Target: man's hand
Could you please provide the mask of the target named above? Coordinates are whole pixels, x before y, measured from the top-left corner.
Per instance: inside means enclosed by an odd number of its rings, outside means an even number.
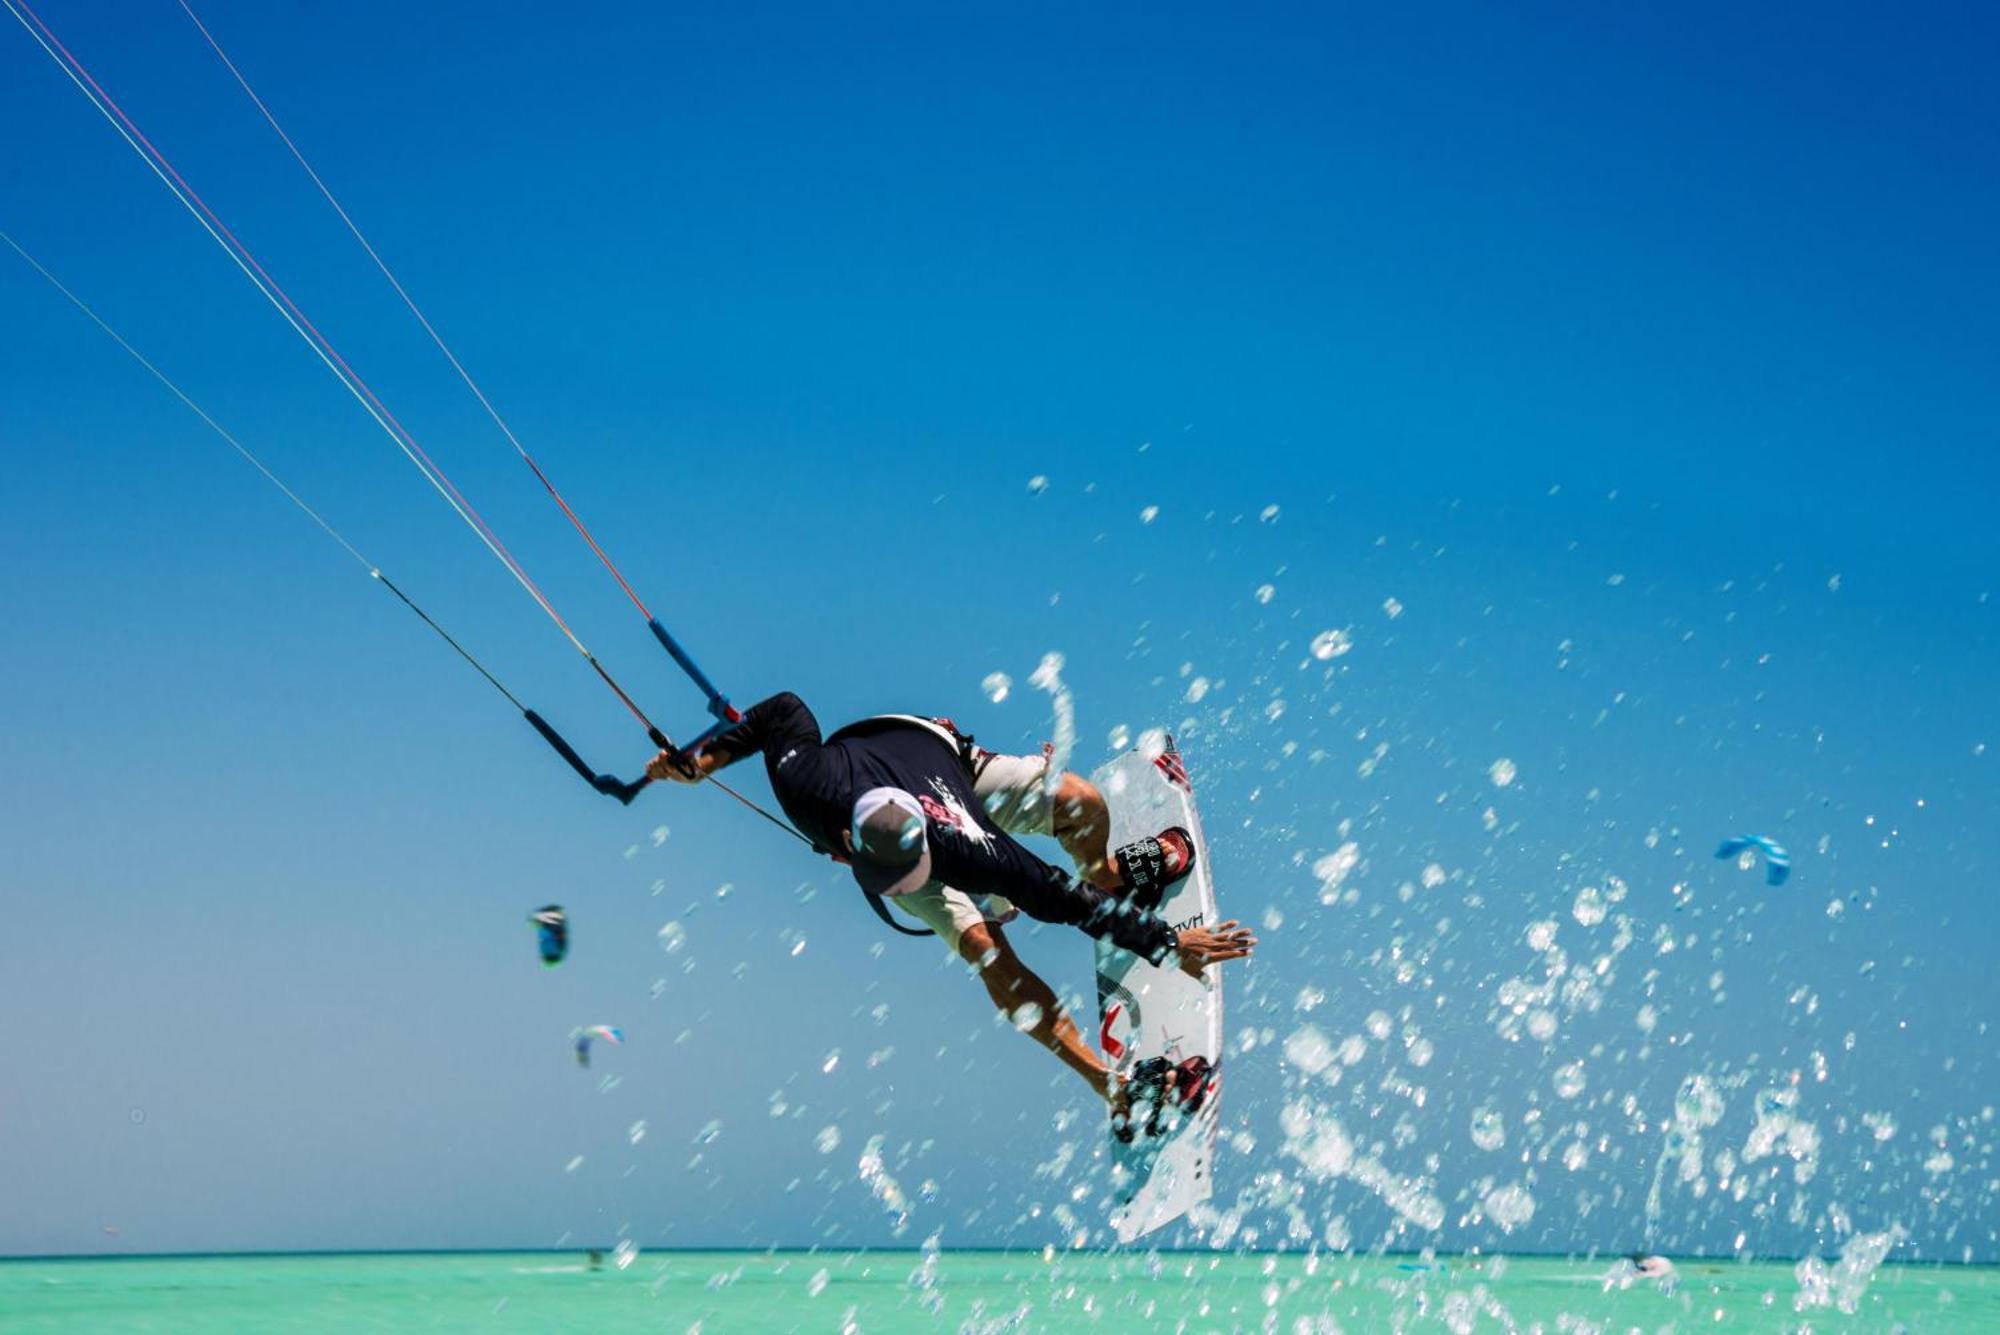
[[[687,784],[698,784],[705,775],[698,757],[685,751],[675,750],[662,750],[646,765],[646,772],[649,778],[658,781],[669,781]]]
[[[1237,920],[1230,920],[1212,928],[1189,928],[1179,932],[1177,948],[1181,970],[1198,979],[1208,965],[1250,956],[1258,942],[1250,930],[1240,926]]]

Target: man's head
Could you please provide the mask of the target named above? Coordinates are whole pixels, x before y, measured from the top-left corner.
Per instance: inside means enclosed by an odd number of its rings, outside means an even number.
[[[931,856],[926,836],[926,817],[918,799],[900,788],[880,787],[865,791],[854,803],[850,828],[855,876],[864,888],[879,895],[894,896],[920,889],[931,880]]]

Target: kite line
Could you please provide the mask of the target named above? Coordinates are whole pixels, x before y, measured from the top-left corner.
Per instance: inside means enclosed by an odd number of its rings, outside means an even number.
[[[591,786],[628,804],[644,785],[593,772],[563,737],[536,712],[522,703],[487,667],[375,565],[359,549],[255,454],[35,257],[4,231],[0,231],[2,241],[137,363],[334,542],[438,636],[512,705]]]
[[[679,751],[599,661],[477,510],[290,296],[25,0],[0,0],[2,4],[251,282],[539,606],[662,751]],[[703,692],[718,723],[703,738],[741,716],[639,598],[401,285],[190,8],[182,7],[280,135],[494,420],[647,620],[655,637]],[[568,743],[532,711],[525,708],[453,638],[370,564],[371,572],[512,701],[567,763],[598,790],[628,803],[651,779],[624,781],[592,771]],[[224,437],[366,566],[369,562],[226,432]],[[791,826],[711,775],[704,780],[788,833],[810,844]],[[193,403],[142,357],[140,361],[192,408]],[[57,287],[110,333],[109,327],[58,283]],[[55,278],[23,251],[19,253],[53,283]],[[113,333],[129,353],[138,358],[130,345]]]
[[[302,170],[488,416],[641,615],[662,646],[704,694],[709,712],[720,725],[740,721],[740,714],[681,645],[659,621],[556,486],[377,249],[187,0],[176,0],[189,20]]]

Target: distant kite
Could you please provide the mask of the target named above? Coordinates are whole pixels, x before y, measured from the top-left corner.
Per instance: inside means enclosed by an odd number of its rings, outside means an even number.
[[[1790,857],[1786,847],[1767,837],[1758,835],[1740,835],[1723,841],[1715,856],[1720,859],[1730,859],[1753,849],[1761,850],[1765,859],[1767,885],[1776,886],[1784,883],[1790,872]]]
[[[612,1026],[597,1025],[575,1031],[574,1048],[578,1065],[589,1067],[592,1043],[600,1039],[615,1045],[622,1044],[623,1036],[620,1030]]]
[[[561,963],[566,956],[568,945],[568,926],[565,912],[560,905],[551,904],[540,909],[530,915],[529,921],[537,927],[538,947],[541,959],[545,967],[552,968]]]

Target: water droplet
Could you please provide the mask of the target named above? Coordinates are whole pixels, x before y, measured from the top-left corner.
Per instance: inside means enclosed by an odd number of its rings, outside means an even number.
[[[634,1122],[628,1130],[628,1140],[630,1144],[636,1145],[643,1141],[647,1133],[647,1123],[642,1119]]]
[[[686,932],[678,920],[667,921],[658,931],[658,940],[662,949],[668,953],[678,953],[686,943]]]
[[[981,684],[982,691],[992,702],[997,704],[1005,701],[1011,692],[1013,681],[1007,673],[995,671],[983,678]]]
[[[1476,1147],[1484,1151],[1499,1150],[1505,1143],[1504,1119],[1498,1111],[1490,1108],[1482,1108],[1474,1113],[1471,1122],[1471,1137]]]
[[[1025,1033],[1034,1030],[1041,1022],[1044,1016],[1043,1008],[1034,1001],[1024,1002],[1011,1013],[1011,1021],[1015,1028]]]
[[[1311,870],[1321,883],[1320,902],[1331,905],[1338,899],[1341,885],[1358,864],[1360,859],[1358,843],[1349,841],[1333,852],[1315,861]]]
[[[1266,583],[1259,586],[1255,592],[1256,601],[1261,605],[1267,605],[1273,601],[1277,590],[1273,584]]]
[[[720,1136],[723,1123],[718,1119],[707,1122],[695,1135],[692,1143],[696,1145],[705,1145],[713,1143]]]
[[[823,1062],[821,1068],[823,1074],[830,1074],[837,1068],[841,1055],[840,1048],[832,1049]]]
[[[1404,605],[1396,598],[1392,596],[1385,598],[1381,608],[1389,619],[1398,619],[1404,611]]]
[[[1331,1066],[1336,1058],[1336,1051],[1324,1033],[1315,1026],[1309,1024],[1301,1026],[1288,1035],[1283,1044],[1283,1051],[1287,1062],[1308,1075],[1317,1074]]]
[[[1139,516],[1142,525],[1151,525],[1157,518],[1161,508],[1156,505],[1149,505],[1142,509]]]
[[[1509,1232],[1528,1223],[1532,1219],[1536,1206],[1535,1197],[1524,1187],[1511,1184],[1495,1188],[1484,1197],[1482,1206],[1487,1216],[1505,1232]]]
[[[837,1126],[829,1124],[818,1132],[815,1138],[815,1148],[822,1154],[828,1154],[837,1149],[841,1142],[841,1132]]]
[[[1188,703],[1197,703],[1203,699],[1210,689],[1209,680],[1205,677],[1196,677],[1189,684],[1186,690],[1185,698]]]
[[[1488,769],[1489,777],[1494,786],[1502,788],[1510,786],[1515,780],[1518,772],[1515,763],[1510,759],[1504,757],[1494,761]]]
[[[1269,504],[1262,509],[1259,516],[1261,522],[1268,524],[1277,522],[1280,516],[1280,507],[1276,504]]]
[[[1587,1084],[1583,1063],[1579,1061],[1570,1063],[1560,1067],[1553,1073],[1552,1082],[1555,1091],[1559,1097],[1566,1099],[1575,1098],[1583,1092]]]
[[[1328,629],[1317,634],[1311,643],[1311,652],[1314,658],[1323,661],[1331,660],[1347,653],[1351,650],[1352,644],[1349,632],[1343,629]]]
[[[1028,480],[1027,487],[1030,494],[1039,495],[1045,492],[1049,486],[1049,480],[1046,475],[1038,474],[1033,476]]]

